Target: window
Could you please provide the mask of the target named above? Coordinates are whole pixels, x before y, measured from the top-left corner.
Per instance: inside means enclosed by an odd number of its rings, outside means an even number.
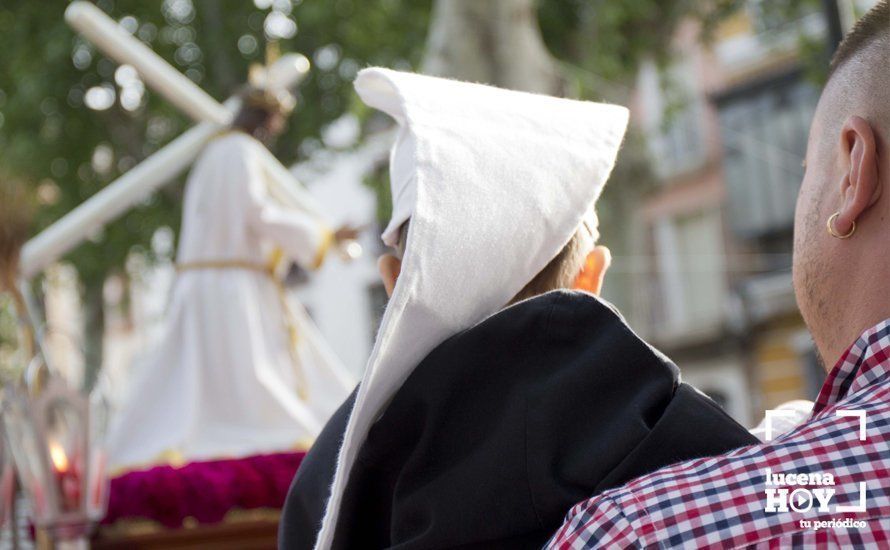
[[[690,63],[679,63],[671,67],[667,74],[660,74],[654,63],[646,62],[641,69],[638,81],[638,87],[641,99],[648,109],[643,124],[647,131],[650,152],[655,160],[654,167],[662,178],[668,178],[699,167],[704,162],[706,153],[702,125],[703,109],[702,98],[697,94],[695,74]]]
[[[818,11],[818,6],[814,7],[805,3],[797,3],[777,2],[773,0],[748,0],[747,5],[748,12],[755,32],[762,35],[768,35],[791,28],[798,23],[804,17]]]
[[[661,176],[668,177],[698,168],[703,163],[705,150],[701,132],[701,119],[702,115],[699,103],[692,99],[687,99],[664,123],[659,132],[654,136],[653,151],[657,161],[656,168]]]
[[[733,229],[743,237],[758,237],[791,229],[797,193],[803,176],[802,161],[805,156],[809,125],[818,97],[818,92],[795,75],[787,75],[780,79],[761,84],[748,90],[734,92],[732,97],[717,100],[724,146],[724,168],[728,192],[730,223]]]
[[[660,220],[654,228],[659,288],[660,313],[656,319],[656,331],[665,334],[677,335],[715,328],[722,321],[726,290],[726,280],[723,252],[722,223],[719,211],[712,210]]]

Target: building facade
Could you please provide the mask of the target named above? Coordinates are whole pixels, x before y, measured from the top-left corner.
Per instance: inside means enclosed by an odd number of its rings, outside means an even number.
[[[816,7],[785,18],[768,12],[766,1],[751,1],[718,28],[712,42],[703,46],[694,23],[682,25],[676,37],[677,59],[666,71],[646,63],[639,73],[633,102],[634,122],[643,130],[660,184],[645,196],[636,215],[646,234],[632,256],[644,258],[645,297],[635,301],[634,312],[640,331],[680,365],[685,379],[712,396],[741,422],[751,424],[762,418],[763,411],[790,399],[813,398],[825,376],[795,303],[791,278],[792,233],[796,198],[801,180],[809,126],[819,95],[819,88],[808,79],[800,53],[802,40],[828,43],[830,18]],[[848,25],[875,2],[841,2],[839,6],[840,19]]]

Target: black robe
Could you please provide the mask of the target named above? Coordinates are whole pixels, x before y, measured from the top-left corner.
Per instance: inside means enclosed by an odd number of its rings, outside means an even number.
[[[413,371],[372,428],[357,457],[345,491],[334,540],[334,548],[538,548],[558,529],[571,505],[661,467],[690,458],[719,454],[758,441],[707,397],[679,381],[678,367],[635,335],[613,308],[586,293],[555,291],[514,305],[439,345]],[[332,417],[303,462],[293,482],[280,520],[279,547],[286,549],[307,549],[313,547],[330,491],[338,451],[354,399],[354,393]]]

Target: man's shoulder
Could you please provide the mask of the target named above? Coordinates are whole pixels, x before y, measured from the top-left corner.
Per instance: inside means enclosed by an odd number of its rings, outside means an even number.
[[[887,446],[888,389],[886,385],[855,394],[828,408],[790,432],[772,441],[740,448],[722,455],[682,462],[641,477],[574,507],[555,542],[560,544],[607,530],[618,521],[626,521],[636,533],[663,534],[666,526],[672,526],[669,540],[659,540],[669,547],[691,545],[718,537],[721,542],[733,546],[743,546],[805,531],[797,519],[804,517],[787,502],[787,509],[781,501],[783,495],[812,481],[829,485],[834,500],[825,511],[814,512],[813,521],[831,521],[837,503],[848,504],[858,502],[860,483],[877,484],[881,482],[876,473],[890,468],[890,457],[878,451]],[[853,409],[866,413],[869,438],[861,442],[859,418],[848,412]],[[889,511],[868,508],[866,515],[874,519]]]
[[[832,461],[824,453],[836,443],[825,436],[827,431],[835,432],[839,421],[832,413],[809,419],[793,430],[773,440],[743,447],[722,455],[695,459],[675,464],[634,480],[624,486],[605,493],[616,503],[649,511],[663,509],[668,514],[671,509],[663,507],[662,502],[694,501],[698,490],[710,497],[705,501],[710,505],[722,500],[738,501],[738,493],[731,490],[745,488],[748,494],[757,493],[758,499],[762,494],[762,489],[767,483],[765,472],[766,468],[773,470],[780,465],[785,469],[811,469]],[[724,485],[729,491],[713,491],[708,487]],[[673,512],[681,511],[678,506]]]

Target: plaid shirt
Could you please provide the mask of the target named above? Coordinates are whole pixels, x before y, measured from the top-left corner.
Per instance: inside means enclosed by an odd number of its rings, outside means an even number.
[[[572,507],[564,524],[547,545],[552,549],[664,547],[713,548],[741,547],[762,548],[890,548],[890,354],[890,318],[865,332],[844,354],[828,376],[808,421],[774,440],[762,444],[741,448],[721,456],[693,460],[667,467]],[[824,499],[831,490],[835,492],[823,509],[817,493]],[[862,503],[865,511],[846,509]],[[802,479],[796,474],[813,474]]]

